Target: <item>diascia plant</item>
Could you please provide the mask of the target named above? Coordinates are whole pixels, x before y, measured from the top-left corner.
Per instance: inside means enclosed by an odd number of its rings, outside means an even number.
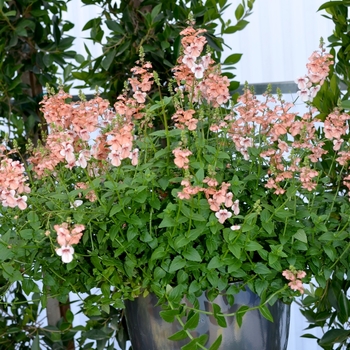
[[[340,109],[335,109],[323,122],[317,118],[318,112],[313,106],[313,100],[328,77],[333,62],[322,46],[310,56],[306,75],[297,79],[300,97],[308,109],[301,117],[292,111],[293,104],[285,102],[280,94],[274,95],[269,91],[259,100],[248,86],[236,102],[228,94],[229,80],[221,74],[220,66],[215,64],[206,48],[205,33],[190,26],[182,32],[182,52],[169,83],[169,95],[152,100],[147,96],[151,88],[164,86],[141,53],[123,92],[113,106],[98,96],[89,101],[70,102],[72,97],[61,88],[57,93],[50,88],[42,103],[42,110],[50,131],[43,145],[32,150],[25,168],[19,162],[12,162],[2,147],[1,173],[5,176],[0,180],[2,204],[0,257],[3,277],[11,283],[18,281],[28,285],[28,281],[43,280],[43,304],[47,294],[56,295],[64,301],[70,291],[89,293],[94,286],[101,289],[100,295],[90,295],[85,302],[85,312],[90,316],[96,316],[112,307],[123,308],[123,300],[154,292],[164,306],[178,311],[177,317],[190,315],[181,301],[184,296],[193,301],[206,290],[210,299],[224,292],[231,301],[240,288],[248,287],[261,297],[260,311],[271,320],[267,305],[279,299],[287,303],[304,293],[312,295],[303,285],[313,278],[323,291],[331,274],[347,274],[349,266],[345,253],[349,247],[349,158],[348,125],[349,115]],[[236,311],[241,319],[247,308]],[[214,316],[219,317],[222,325],[222,314],[216,312]]]

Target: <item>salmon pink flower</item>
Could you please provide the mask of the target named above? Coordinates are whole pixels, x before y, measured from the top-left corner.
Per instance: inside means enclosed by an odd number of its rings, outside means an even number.
[[[16,202],[19,209],[23,210],[27,208],[27,202],[26,204],[27,199],[27,196],[24,196],[16,198]]]
[[[146,99],[146,95],[147,96],[145,92],[137,91],[136,91],[133,96],[139,104],[140,103],[145,103]]]
[[[138,148],[135,148],[131,153],[129,156],[129,157],[131,160],[131,164],[135,166],[138,164],[138,160],[139,150]]]
[[[298,291],[302,294],[304,294],[304,288],[301,280],[297,279],[295,279],[288,283],[288,286],[293,290]]]
[[[181,148],[177,148],[172,151],[175,157],[174,162],[177,167],[185,169],[188,169],[189,160],[188,157],[193,154],[192,153],[191,151],[184,149],[186,150],[179,149]]]

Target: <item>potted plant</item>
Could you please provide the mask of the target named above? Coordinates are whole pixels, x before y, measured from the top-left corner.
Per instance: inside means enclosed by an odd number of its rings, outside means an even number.
[[[260,298],[255,306],[242,305],[230,314],[240,326],[243,316],[255,308],[271,323],[273,319],[269,306],[279,301],[287,304],[305,292],[304,284],[315,278],[322,288],[333,273],[341,274],[347,270],[346,259],[339,252],[349,239],[347,152],[346,122],[350,117],[339,108],[320,121],[312,102],[321,88],[323,92],[333,58],[321,48],[310,57],[307,75],[299,79],[300,97],[310,109],[302,117],[291,111],[292,104],[285,102],[279,92],[275,98],[269,90],[260,101],[248,86],[237,100],[228,93],[229,81],[210,57],[203,31],[190,26],[181,32],[182,53],[173,71],[173,80],[161,82],[149,62],[145,62],[142,51],[122,94],[117,98],[113,108],[97,94],[94,100],[71,102],[71,96],[61,88],[57,93],[49,87],[42,103],[42,110],[50,131],[43,145],[28,150],[31,156],[22,163],[13,159],[4,145],[1,150],[0,186],[1,194],[0,262],[2,275],[9,284],[20,281],[29,293],[36,289],[35,281],[43,281],[42,301],[45,306],[47,296],[55,296],[65,302],[69,292],[90,293],[84,302],[84,310],[90,317],[124,308],[125,302],[153,294],[162,308],[161,315],[165,320],[180,323],[183,327],[171,339],[176,340],[187,338],[189,342],[182,349],[219,349],[222,341],[221,335],[208,345],[206,336],[193,333],[200,321],[200,314],[206,313],[213,316],[221,329],[227,325],[226,318],[215,298],[222,294],[232,305],[240,292],[249,290]],[[156,95],[150,99],[147,93],[153,85],[162,90],[166,83],[169,96]],[[210,311],[200,310],[198,301],[205,291]],[[90,292],[95,286],[101,290],[99,295]]]

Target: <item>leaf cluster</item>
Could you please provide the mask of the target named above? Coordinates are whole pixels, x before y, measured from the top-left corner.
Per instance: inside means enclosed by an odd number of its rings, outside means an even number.
[[[127,1],[123,0],[119,3],[109,0],[102,0],[98,1],[84,0],[83,3],[87,5],[98,5],[101,9],[99,16],[88,21],[83,28],[84,31],[90,31],[88,39],[102,47],[103,54],[95,58],[86,45],[85,46],[87,57],[79,56],[80,68],[72,72],[73,78],[84,81],[78,88],[89,88],[97,85],[102,91],[102,96],[112,101],[122,92],[126,78],[130,77],[130,70],[139,58],[140,49],[143,49],[145,60],[152,62],[153,66],[158,73],[161,81],[166,82],[172,77],[172,70],[180,54],[180,33],[188,24],[189,19],[195,23],[196,28],[204,28],[208,31],[204,34],[208,42],[208,48],[213,54],[213,58],[219,63],[224,45],[223,34],[231,34],[244,29],[249,22],[245,19],[252,13],[254,1],[242,1],[235,10],[235,23],[223,21],[223,14],[230,6],[227,0],[214,1],[208,0],[202,3],[196,0]],[[232,66],[240,60],[242,54],[232,54],[224,62],[228,70],[232,70]],[[238,88],[239,83],[232,81],[231,92]],[[234,78],[233,72],[226,72],[230,79]],[[163,93],[167,94],[168,86],[163,86]]]
[[[57,75],[58,67],[66,68],[67,64],[66,60],[72,59],[77,55],[71,48],[74,38],[66,34],[74,25],[67,21],[62,21],[62,12],[67,10],[67,2],[59,0],[49,2],[40,0],[30,1],[26,0],[10,1],[1,0],[0,5],[0,113],[2,117],[0,122],[3,127],[0,135],[0,139],[11,138],[10,146],[14,146],[13,141],[21,148],[23,155],[25,151],[25,147],[29,140],[35,144],[42,137],[41,131],[46,130],[44,126],[40,129],[39,125],[45,123],[39,110],[39,103],[43,95],[43,87],[48,83],[55,85],[57,81]]]

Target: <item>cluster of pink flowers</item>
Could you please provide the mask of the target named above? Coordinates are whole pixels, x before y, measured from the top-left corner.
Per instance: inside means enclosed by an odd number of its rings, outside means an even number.
[[[73,259],[74,249],[72,246],[73,244],[77,244],[79,243],[85,229],[85,226],[81,224],[76,224],[71,228],[69,224],[64,222],[60,225],[54,225],[54,228],[57,234],[57,242],[61,247],[56,249],[56,253],[62,258],[62,262],[66,263],[70,263]]]
[[[184,89],[190,93],[191,97],[194,102],[200,102],[204,100],[215,107],[217,107],[229,101],[230,97],[228,86],[231,84],[226,76],[222,76],[219,67],[214,65],[214,61],[209,53],[201,57],[201,55],[207,40],[201,34],[207,30],[196,30],[192,27],[188,27],[179,34],[183,35],[182,41],[182,45],[184,49],[183,55],[179,57],[178,64],[174,69],[174,77],[180,87],[184,82]]]
[[[175,148],[172,152],[174,155],[174,162],[178,168],[188,169],[189,167],[189,156],[192,155],[192,152],[187,149]]]
[[[111,119],[111,114],[108,109],[110,103],[98,96],[89,101],[84,101],[68,103],[64,101],[72,96],[61,90],[55,95],[44,97],[42,110],[50,129],[50,133],[47,138],[45,146],[38,147],[32,156],[29,161],[38,177],[41,177],[52,172],[59,163],[64,163],[67,168],[71,169],[75,166],[86,168],[90,159],[94,157],[96,148],[90,147],[89,142],[93,138],[92,134],[98,132],[106,122]]]
[[[183,129],[187,128],[188,130],[193,131],[197,129],[197,127],[198,119],[194,118],[193,115],[195,114],[195,110],[191,109],[188,110],[178,109],[171,119],[173,119],[175,123],[175,127],[179,129]]]
[[[133,149],[134,131],[133,119],[139,119],[143,117],[142,111],[147,93],[151,88],[153,83],[153,74],[148,71],[151,67],[150,62],[142,63],[132,69],[133,77],[128,79],[133,92],[133,97],[127,97],[128,91],[119,96],[114,106],[115,112],[111,110],[108,101],[96,96],[93,100],[66,103],[72,96],[61,90],[55,95],[45,96],[42,102],[42,110],[50,129],[50,133],[47,138],[45,146],[38,148],[29,160],[39,178],[52,172],[59,163],[64,163],[67,168],[71,169],[75,166],[88,169],[92,174],[97,169],[103,168],[101,163],[89,166],[89,162],[96,161],[109,160],[111,165],[120,166],[123,159],[131,159],[131,165],[138,165],[138,149]]]
[[[17,206],[19,209],[24,210],[27,206],[27,196],[23,193],[30,193],[30,189],[26,183],[27,179],[25,175],[25,169],[23,165],[18,161],[13,160],[7,157],[6,150],[5,146],[0,146],[0,198],[1,202],[4,207],[9,207],[13,208]]]
[[[302,294],[304,294],[304,288],[303,284],[301,280],[302,279],[306,276],[306,272],[304,271],[298,270],[298,271],[293,267],[291,266],[289,271],[288,269],[283,271],[282,274],[286,279],[290,281],[287,285],[293,290],[298,291]]]
[[[307,66],[308,72],[305,76],[297,78],[295,81],[298,85],[299,89],[298,94],[304,102],[310,101],[310,102],[314,99],[324,82],[329,73],[330,67],[334,62],[332,60],[332,55],[325,53],[322,42],[319,51],[315,51],[310,57]]]
[[[32,164],[34,171],[39,178],[51,174],[55,174],[56,166],[61,163],[69,169],[77,166],[86,170],[93,177],[109,170],[109,165],[119,167],[124,159],[130,159],[130,163],[135,166],[138,164],[138,149],[133,147],[134,139],[134,120],[144,117],[142,111],[146,97],[146,93],[151,89],[153,82],[153,74],[148,71],[151,67],[150,63],[142,63],[132,69],[133,77],[129,79],[133,95],[128,98],[128,90],[119,96],[114,106],[115,112],[109,107],[109,102],[98,96],[89,101],[83,100],[79,102],[65,103],[72,96],[61,90],[55,95],[45,96],[41,107],[50,130],[45,145],[37,148],[28,161]],[[76,224],[71,229],[67,223],[53,226],[57,234],[57,241],[60,247],[56,249],[57,254],[61,256],[63,262],[68,263],[73,260],[74,249],[71,245],[78,244],[85,228],[84,225]],[[16,162],[10,163],[6,166],[3,161],[4,169],[7,173],[9,192],[2,191],[3,205],[15,206],[10,196],[16,190],[20,193],[27,190],[22,180],[15,184],[9,171],[12,167],[17,169],[18,174],[24,171]],[[97,201],[97,194],[92,190],[85,192],[85,198],[92,202]],[[86,190],[90,187],[87,183],[80,182],[75,184],[76,189]],[[22,196],[22,200],[17,199],[16,203],[19,207],[24,209],[26,196]],[[71,209],[82,205],[83,201],[79,199],[71,203]],[[79,198],[83,195],[79,194]]]
[[[220,223],[223,224],[226,220],[230,218],[234,215],[236,216],[240,214],[239,204],[239,200],[233,201],[233,193],[227,191],[231,184],[223,182],[221,185],[220,189],[217,189],[218,183],[215,178],[206,177],[203,181],[203,184],[207,185],[207,187],[196,186],[192,186],[190,179],[185,179],[180,183],[183,187],[182,191],[177,193],[178,198],[183,199],[189,199],[193,196],[202,191],[205,195],[211,210],[215,212],[215,215]],[[230,228],[233,230],[239,230],[241,226],[235,225]],[[231,209],[230,212],[227,208]]]
[[[254,96],[248,88],[239,99],[240,105],[235,109],[237,116],[231,118],[228,122],[227,133],[234,143],[237,150],[243,155],[246,160],[249,159],[248,149],[256,146],[253,142],[258,132],[260,141],[257,147],[266,147],[259,155],[268,161],[270,169],[269,171],[270,177],[266,183],[266,187],[275,190],[275,194],[282,194],[286,191],[279,185],[287,179],[299,178],[302,187],[310,191],[314,189],[316,185],[314,178],[318,176],[318,172],[310,168],[309,164],[303,164],[298,156],[298,149],[302,155],[307,151],[309,162],[316,163],[326,151],[321,147],[325,144],[320,142],[316,133],[316,122],[311,113],[305,113],[300,120],[296,120],[296,114],[290,111],[294,104],[287,103],[268,94],[265,94],[265,100],[261,101]],[[294,141],[289,144],[281,139],[287,137]],[[290,161],[286,161],[289,157]]]
[[[97,200],[97,196],[95,192],[96,191],[90,190],[85,194],[85,198],[91,202],[95,202]],[[75,185],[76,190],[77,189],[88,189],[88,184],[81,182],[77,183]],[[79,194],[79,198],[81,198],[81,194]]]

